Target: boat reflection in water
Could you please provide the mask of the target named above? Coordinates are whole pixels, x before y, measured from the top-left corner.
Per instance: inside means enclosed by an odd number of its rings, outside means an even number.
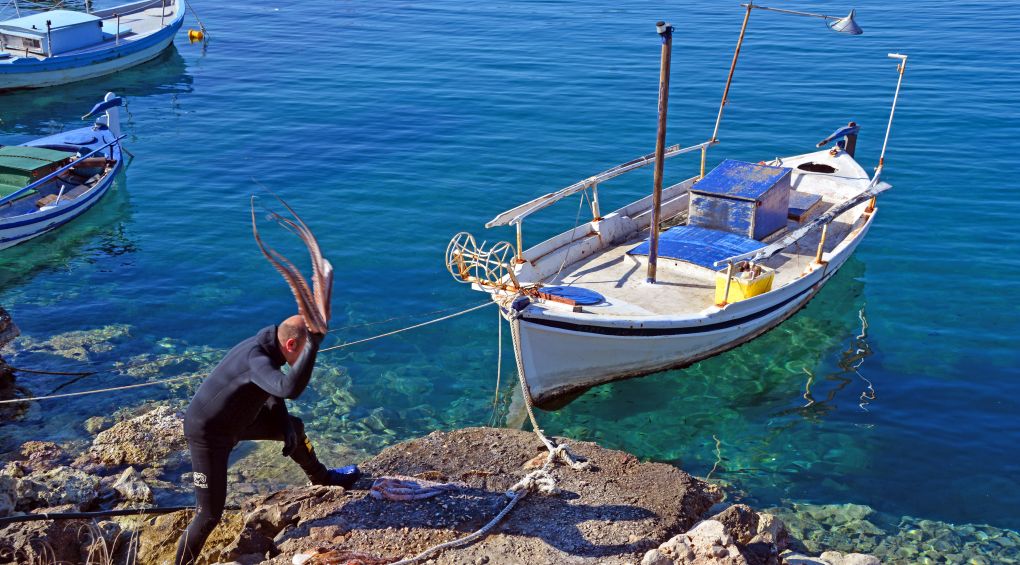
[[[138,249],[126,232],[125,227],[130,219],[130,205],[127,193],[127,176],[122,169],[102,201],[68,224],[25,243],[4,250],[0,255],[0,288],[15,288],[25,284],[41,272],[69,270],[75,262],[95,262],[103,258],[129,255]]]
[[[193,91],[193,77],[187,72],[187,64],[174,45],[156,57],[143,64],[109,75],[83,82],[71,83],[56,89],[40,89],[5,93],[0,108],[0,134],[15,135],[27,134],[25,139],[55,133],[65,128],[67,120],[80,108],[90,106],[99,94],[112,91],[136,104],[144,97],[173,94],[170,104],[174,109],[177,96],[189,94]],[[124,128],[130,132],[131,115],[129,106],[124,108]],[[71,114],[67,114],[66,108],[73,110]]]

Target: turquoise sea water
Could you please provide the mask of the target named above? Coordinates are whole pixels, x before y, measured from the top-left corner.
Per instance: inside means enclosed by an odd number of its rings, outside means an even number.
[[[26,367],[76,370],[82,360],[102,365],[140,355],[206,351],[224,348],[291,313],[294,300],[252,243],[247,199],[264,184],[284,196],[313,228],[336,268],[334,342],[359,339],[429,318],[428,312],[480,304],[483,296],[451,281],[441,262],[447,240],[465,228],[488,240],[511,239],[510,231],[485,232],[482,223],[506,209],[654,148],[659,46],[653,23],[664,18],[676,25],[668,141],[692,145],[708,138],[743,14],[738,2],[642,3],[310,2],[299,4],[196,2],[211,38],[207,45],[189,45],[183,35],[158,61],[90,83],[0,96],[0,142],[13,144],[69,127],[109,89],[127,97],[124,126],[135,159],[113,192],[90,213],[58,232],[0,254],[0,298],[26,336],[12,362]],[[1007,2],[859,2],[855,4],[865,36],[830,34],[817,20],[754,12],[712,164],[726,157],[756,160],[804,152],[850,118],[863,125],[857,156],[869,167],[876,163],[897,74],[889,51],[910,55],[884,176],[896,188],[880,200],[877,222],[853,259],[803,312],[747,346],[690,367],[594,389],[561,411],[540,415],[549,432],[590,440],[727,481],[754,505],[857,502],[891,515],[1020,529],[1020,332],[1019,183],[1020,77],[1017,11]],[[343,445],[363,454],[437,428],[483,424],[489,419],[496,372],[496,312],[486,309],[441,324],[325,355],[314,390],[293,404],[319,443]],[[27,439],[72,440],[85,437],[82,421],[147,399],[188,398],[188,386],[45,402],[0,429],[0,450]],[[538,216],[524,234],[530,244],[573,225],[575,200]],[[107,340],[62,358],[40,342],[72,330],[101,330]],[[650,171],[603,187],[604,211],[629,202],[650,190]],[[62,387],[64,393],[138,382],[138,376],[105,373]],[[19,382],[40,395],[64,384],[67,377],[22,376]],[[808,1],[782,6],[842,14],[852,6]],[[272,241],[299,259],[297,240],[265,224]],[[668,163],[668,179],[692,175],[696,158]],[[163,378],[204,369],[192,360],[163,366]],[[503,397],[510,392],[512,358],[505,335]],[[84,344],[75,333],[60,342]]]

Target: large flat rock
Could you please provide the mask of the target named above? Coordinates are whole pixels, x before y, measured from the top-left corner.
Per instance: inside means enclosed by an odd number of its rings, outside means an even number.
[[[530,471],[525,465],[545,455],[544,447],[533,433],[507,429],[472,428],[450,432],[438,432],[387,449],[361,466],[370,476],[408,475],[461,483],[465,486],[432,499],[404,502],[376,500],[364,490],[325,489],[313,487],[285,490],[246,504],[247,524],[234,548],[234,556],[264,552],[271,543],[280,553],[271,563],[290,563],[294,554],[320,549],[361,553],[384,559],[402,558],[468,534],[483,526],[509,502],[504,492]],[[555,495],[529,494],[488,536],[466,547],[449,550],[436,557],[434,563],[637,563],[645,552],[693,526],[719,497],[713,487],[668,464],[643,463],[627,453],[604,449],[592,443],[570,443],[570,450],[593,464],[590,470],[574,470],[560,465],[552,470],[561,491]],[[367,488],[369,479],[357,486]]]

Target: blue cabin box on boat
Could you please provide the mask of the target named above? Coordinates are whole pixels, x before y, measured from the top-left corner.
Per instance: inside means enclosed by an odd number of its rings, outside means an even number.
[[[690,212],[689,225],[734,233],[756,240],[761,240],[781,229],[786,228],[791,188],[791,168],[768,166],[727,159],[694,185],[690,190]]]
[[[65,10],[55,10],[7,21],[0,25],[0,39],[7,50],[21,50],[31,53],[47,56],[63,53],[101,43],[103,39],[102,20],[95,15]]]

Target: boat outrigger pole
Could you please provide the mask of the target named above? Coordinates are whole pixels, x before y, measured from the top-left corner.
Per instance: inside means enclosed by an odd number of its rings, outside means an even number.
[[[653,180],[652,216],[650,226],[647,275],[646,282],[655,284],[658,246],[658,234],[660,221],[664,158],[671,52],[673,26],[662,21],[656,23],[656,29],[661,38],[662,43],[660,73],[657,140],[656,144]]]
[[[872,182],[875,183],[880,179],[884,166],[884,159],[890,134],[899,94],[907,61],[907,55],[896,53],[889,53],[888,57],[898,60],[897,68],[898,76],[896,88],[893,101],[891,108],[884,140],[877,167]],[[871,212],[875,209],[876,199],[874,196],[869,203],[867,211]]]
[[[826,26],[831,30],[852,35],[861,35],[863,31],[854,20],[855,10],[851,10],[848,16],[842,18],[828,15],[774,8],[754,4],[752,1],[742,5],[746,10],[721,101],[712,135],[709,141],[713,144],[718,143],[718,133],[725,105],[728,101],[728,95],[746,31],[752,9],[758,9],[787,14],[819,18],[833,21]],[[704,177],[707,152],[707,146],[702,149],[700,172],[700,177]]]

